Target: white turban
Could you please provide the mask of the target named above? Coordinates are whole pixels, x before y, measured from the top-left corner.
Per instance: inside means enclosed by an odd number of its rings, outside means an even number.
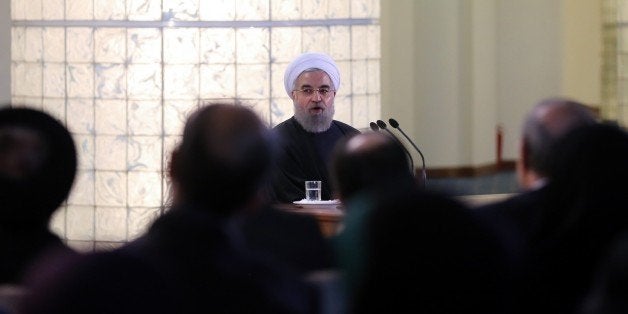
[[[315,68],[320,69],[327,73],[333,83],[333,89],[338,90],[340,86],[340,75],[338,67],[332,58],[326,54],[322,53],[310,52],[309,53],[305,53],[296,58],[287,68],[284,75],[284,86],[287,93],[292,99],[292,92],[294,85],[294,83],[300,74],[307,69]]]

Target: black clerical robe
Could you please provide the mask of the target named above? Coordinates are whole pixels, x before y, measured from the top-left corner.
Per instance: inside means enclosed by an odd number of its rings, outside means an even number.
[[[293,117],[277,125],[274,129],[281,138],[281,154],[278,160],[277,168],[274,172],[271,185],[271,198],[278,203],[288,203],[299,200],[304,199],[305,195],[304,181],[309,180],[322,180],[321,200],[330,200],[333,196],[329,171],[329,164],[333,148],[339,139],[359,133],[358,130],[344,123],[334,120],[327,131],[319,133],[307,132]]]

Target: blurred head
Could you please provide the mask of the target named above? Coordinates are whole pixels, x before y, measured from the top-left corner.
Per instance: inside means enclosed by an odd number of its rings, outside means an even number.
[[[0,203],[2,207],[0,214],[0,224],[8,224],[30,225],[39,227],[46,226],[51,215],[62,203],[68,196],[75,177],[77,165],[76,151],[73,140],[68,130],[58,120],[43,112],[34,109],[5,107],[0,110]]]
[[[575,128],[596,123],[596,118],[589,108],[582,104],[575,101],[563,98],[551,98],[540,101],[529,113],[524,122],[522,133],[522,139],[520,145],[520,154],[517,165],[517,172],[520,185],[525,189],[533,187],[537,180],[547,177],[548,167],[548,154],[552,146],[559,139],[567,133]]]
[[[363,133],[341,140],[336,146],[332,154],[331,169],[331,174],[334,186],[339,198],[344,201],[363,191],[369,191],[383,194],[389,190],[405,190],[411,187],[415,187],[416,181],[410,169],[410,163],[404,149],[390,137],[378,132]]]
[[[173,153],[170,168],[170,175],[175,187],[175,203],[193,203],[206,210],[227,216],[257,196],[268,175],[273,151],[273,142],[268,129],[253,111],[243,106],[227,104],[213,104],[203,107],[191,115],[185,126],[182,141]]]
[[[340,86],[340,77],[338,67],[332,58],[326,54],[310,52],[312,53],[305,53],[296,58],[287,68],[284,75],[284,86],[288,94],[293,101],[295,113],[295,118],[302,126],[306,130],[310,132],[317,133],[326,131],[331,125],[334,114],[334,101],[336,93]]]

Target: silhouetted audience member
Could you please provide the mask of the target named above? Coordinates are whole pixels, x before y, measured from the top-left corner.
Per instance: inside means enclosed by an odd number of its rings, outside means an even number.
[[[616,239],[608,253],[599,266],[594,277],[592,286],[583,301],[578,314],[619,314],[628,313],[628,282],[628,233],[625,232]]]
[[[365,221],[364,240],[366,244],[362,269],[363,274],[356,286],[349,309],[351,313],[504,313],[512,306],[510,282],[509,258],[500,241],[462,204],[446,196],[419,190],[397,196],[376,207]]]
[[[271,206],[267,206],[250,214],[243,218],[242,227],[247,244],[251,249],[272,259],[277,263],[281,263],[299,274],[306,275],[312,272],[331,269],[335,267],[334,255],[330,241],[323,234],[315,217],[291,212],[276,208]]]
[[[383,134],[370,132],[356,135],[339,143],[334,150],[331,172],[340,198],[346,205],[347,216],[344,221],[344,230],[334,239],[340,267],[346,287],[347,306],[349,313],[439,313],[472,312],[495,313],[504,308],[499,302],[508,302],[508,291],[505,287],[507,281],[509,261],[503,247],[491,230],[484,227],[464,205],[439,194],[429,194],[420,187],[419,181],[410,170],[408,157],[403,148],[392,138]]]
[[[549,164],[548,205],[541,214],[532,242],[529,258],[525,260],[526,270],[525,300],[530,312],[543,311],[554,313],[573,313],[576,309],[589,289],[596,269],[618,235],[628,228],[628,195],[624,178],[628,177],[628,134],[617,125],[599,124],[575,129],[553,147]]]
[[[39,110],[24,108],[12,108],[7,106],[0,109],[0,266],[0,283],[9,284],[20,284],[26,271],[44,257],[53,254],[71,254],[75,252],[67,247],[58,236],[49,231],[49,219],[67,197],[72,186],[76,172],[77,162],[76,152],[73,140],[69,132],[58,120]]]
[[[34,292],[24,305],[22,313],[83,313],[87,312],[110,313],[312,313],[316,311],[314,296],[309,286],[246,249],[237,221],[238,217],[263,206],[262,186],[269,173],[273,150],[273,143],[266,128],[253,111],[242,106],[217,104],[202,107],[189,118],[185,126],[182,141],[173,153],[169,171],[173,182],[173,204],[167,213],[158,218],[145,235],[118,250],[90,255],[84,259],[66,265],[66,271],[61,274],[54,274],[34,285]]]

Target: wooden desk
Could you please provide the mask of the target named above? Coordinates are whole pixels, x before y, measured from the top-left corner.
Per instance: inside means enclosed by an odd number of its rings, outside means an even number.
[[[297,214],[310,215],[316,218],[319,224],[322,233],[327,237],[333,236],[338,232],[345,214],[342,205],[306,205],[284,204],[275,205],[278,209]]]

